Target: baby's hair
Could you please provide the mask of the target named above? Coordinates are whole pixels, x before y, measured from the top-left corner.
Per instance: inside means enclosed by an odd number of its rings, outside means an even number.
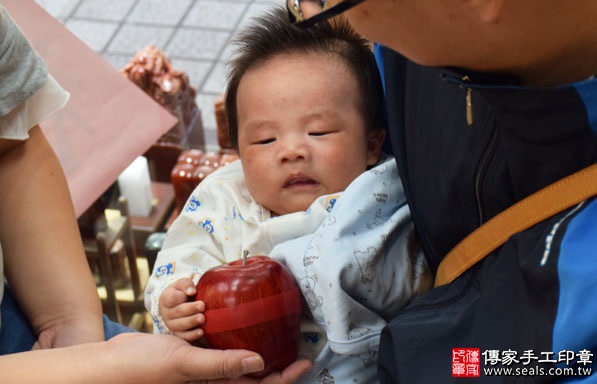
[[[278,55],[291,54],[319,53],[334,55],[344,61],[358,82],[361,99],[361,109],[369,132],[385,129],[384,100],[381,80],[370,42],[361,37],[343,18],[336,18],[331,21],[320,23],[309,29],[302,29],[290,24],[286,10],[282,7],[277,7],[261,17],[254,18],[251,24],[243,29],[233,40],[237,48],[236,53],[231,61],[225,103],[230,132],[231,145],[238,151],[237,92],[241,79],[248,70],[257,66]]]

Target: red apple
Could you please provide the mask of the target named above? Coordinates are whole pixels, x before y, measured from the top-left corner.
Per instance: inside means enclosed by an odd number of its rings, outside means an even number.
[[[196,299],[204,301],[206,306],[204,330],[205,340],[209,347],[219,349],[245,349],[257,352],[265,359],[265,369],[251,377],[261,378],[275,371],[282,370],[297,359],[302,305],[299,289],[294,278],[285,266],[267,256],[252,256],[245,259],[214,267],[205,272],[198,282]]]

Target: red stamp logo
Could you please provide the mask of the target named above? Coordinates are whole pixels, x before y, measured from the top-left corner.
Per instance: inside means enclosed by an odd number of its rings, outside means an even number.
[[[480,376],[480,348],[452,348],[452,376],[462,378],[475,378]]]

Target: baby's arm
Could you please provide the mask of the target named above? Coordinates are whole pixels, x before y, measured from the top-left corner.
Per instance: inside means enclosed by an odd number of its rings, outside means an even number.
[[[199,327],[204,324],[205,318],[203,314],[205,309],[205,305],[203,301],[195,301],[196,288],[193,280],[189,278],[183,278],[176,281],[165,289],[160,296],[159,301],[159,312],[164,322],[170,331],[175,335],[187,341],[191,342],[196,340],[203,336],[203,330]]]
[[[194,303],[195,285],[202,273],[211,267],[226,262],[220,244],[219,232],[206,230],[201,224],[207,216],[214,222],[225,222],[226,217],[222,216],[226,209],[214,209],[220,205],[214,198],[220,194],[213,193],[210,181],[206,178],[192,193],[184,208],[169,228],[164,242],[155,262],[155,266],[148,280],[145,291],[145,305],[156,326],[155,331],[160,333],[173,334],[185,340],[190,341],[199,339],[203,333],[196,327],[204,323],[204,303]]]
[[[148,280],[145,291],[145,305],[156,325],[155,331],[161,333],[175,333],[169,326],[176,319],[193,319],[193,315],[198,313],[193,304],[185,305],[188,297],[184,289],[172,285],[180,279],[191,279],[196,283],[204,272],[210,268],[241,258],[243,249],[249,250],[251,254],[267,254],[271,248],[269,236],[261,230],[259,224],[268,213],[252,199],[248,199],[240,162],[235,162],[227,166],[218,169],[198,185],[177,218],[168,229],[167,236],[157,257],[154,270]],[[198,324],[191,320],[174,326],[177,332],[185,332]],[[167,289],[171,292],[161,297]],[[168,325],[163,317],[168,316]]]

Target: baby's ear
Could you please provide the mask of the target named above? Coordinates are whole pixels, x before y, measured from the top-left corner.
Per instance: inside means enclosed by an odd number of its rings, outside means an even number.
[[[386,133],[387,132],[383,129],[379,129],[369,133],[368,138],[368,157],[367,162],[368,166],[372,166],[376,164],[379,160],[381,153]]]

